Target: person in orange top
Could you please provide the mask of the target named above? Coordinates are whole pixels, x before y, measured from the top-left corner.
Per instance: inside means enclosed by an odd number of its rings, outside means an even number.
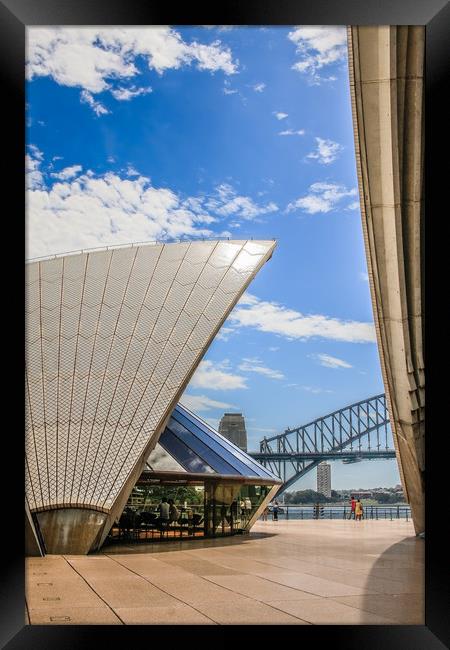
[[[356,503],[355,510],[355,519],[357,520],[361,520],[363,513],[363,506],[360,500],[358,499]]]

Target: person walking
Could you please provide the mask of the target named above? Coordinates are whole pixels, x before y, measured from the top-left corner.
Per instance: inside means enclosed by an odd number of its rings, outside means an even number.
[[[270,509],[266,506],[264,510],[263,509],[262,518],[263,521],[267,521],[267,517],[269,510]]]
[[[351,510],[348,519],[351,519],[353,516],[353,519],[355,519],[355,515],[356,501],[355,497],[352,494],[350,503],[351,505]]]
[[[359,499],[356,501],[355,510],[355,519],[360,521],[362,517],[364,509],[363,510],[363,506],[360,500]]]
[[[273,519],[273,521],[278,521],[278,503],[276,500],[275,502],[272,509]]]

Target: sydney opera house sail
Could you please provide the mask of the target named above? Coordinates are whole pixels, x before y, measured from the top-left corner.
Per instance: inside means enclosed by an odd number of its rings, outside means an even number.
[[[168,244],[144,244],[71,254],[30,262],[26,266],[26,498],[30,512],[35,513],[48,548],[60,553],[62,535],[76,538],[81,529],[83,539],[73,542],[84,552],[103,539],[115,517],[119,514],[184,389],[215,335],[253,277],[272,254],[275,241],[194,241]]]

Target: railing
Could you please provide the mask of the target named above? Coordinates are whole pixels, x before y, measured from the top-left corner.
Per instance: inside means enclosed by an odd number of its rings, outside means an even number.
[[[352,515],[350,506],[332,506],[324,504],[312,505],[308,505],[282,504],[278,510],[278,519],[292,520],[315,519],[349,519]],[[404,519],[408,522],[411,517],[411,510],[408,504],[402,505],[366,505],[363,512],[362,519],[385,520],[393,520]],[[272,509],[269,509],[269,515],[272,516]]]

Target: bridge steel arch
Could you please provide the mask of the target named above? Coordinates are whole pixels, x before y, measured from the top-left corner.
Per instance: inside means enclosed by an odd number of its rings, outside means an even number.
[[[264,438],[260,443],[260,452],[250,454],[285,482],[278,494],[280,494],[313,469],[323,460],[328,459],[352,461],[367,458],[395,458],[395,450],[388,446],[388,434],[390,425],[385,394],[380,394],[347,406],[294,429],[287,428],[284,433],[268,438]]]

